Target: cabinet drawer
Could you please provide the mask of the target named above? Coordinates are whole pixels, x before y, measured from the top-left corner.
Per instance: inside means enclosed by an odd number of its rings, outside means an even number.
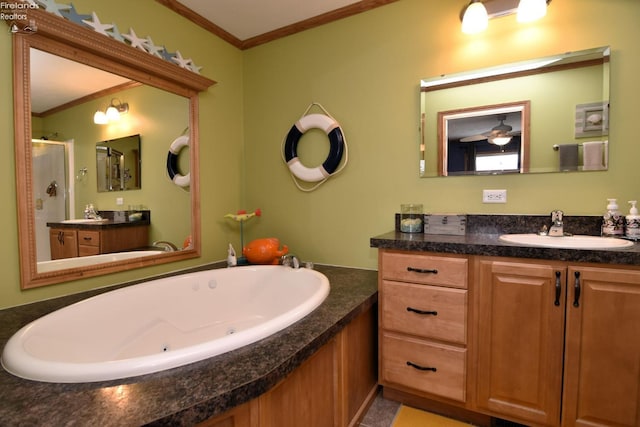
[[[382,275],[384,279],[395,280],[399,281],[430,284],[444,286],[463,288],[467,288],[468,260],[464,258],[431,256],[427,255],[405,253],[385,252],[382,256]]]
[[[97,255],[101,253],[100,252],[99,247],[95,246],[78,245],[78,256],[82,257],[83,256]]]
[[[397,336],[385,333],[382,336],[381,372],[384,383],[393,383],[417,390],[463,402],[466,400],[466,350],[462,348]]]
[[[466,344],[467,290],[431,286],[387,281],[385,279],[382,283],[382,328],[461,344]]]
[[[99,247],[100,243],[100,232],[96,231],[78,230],[78,244],[86,246],[94,246]]]

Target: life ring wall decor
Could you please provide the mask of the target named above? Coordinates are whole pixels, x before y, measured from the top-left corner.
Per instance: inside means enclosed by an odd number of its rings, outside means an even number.
[[[178,168],[178,156],[181,150],[189,145],[189,135],[182,135],[174,140],[171,144],[168,152],[166,165],[169,178],[177,185],[181,187],[188,187],[190,184],[190,173],[183,175],[180,174]]]
[[[343,132],[338,122],[328,114],[306,114],[313,105],[317,105],[325,111],[319,104],[313,103],[304,114],[290,129],[283,143],[283,158],[288,167],[296,185],[303,191],[309,191],[314,189],[332,176],[340,172],[346,164],[347,145]],[[324,131],[330,141],[330,148],[326,159],[320,166],[313,168],[305,167],[298,157],[297,150],[298,144],[305,132],[315,128]],[[310,183],[319,183],[310,189],[300,186],[296,179]],[[339,168],[344,152],[345,160],[343,166]]]

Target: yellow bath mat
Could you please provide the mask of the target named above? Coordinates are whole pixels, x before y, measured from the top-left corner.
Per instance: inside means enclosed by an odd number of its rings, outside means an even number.
[[[392,427],[468,427],[471,425],[462,422],[441,416],[416,409],[403,405],[401,405]]]

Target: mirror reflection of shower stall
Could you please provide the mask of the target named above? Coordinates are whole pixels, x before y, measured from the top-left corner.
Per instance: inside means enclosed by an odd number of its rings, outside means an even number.
[[[72,142],[61,142],[46,140],[32,140],[33,189],[35,212],[35,230],[37,246],[37,262],[51,260],[51,255],[49,241],[49,229],[46,222],[57,222],[69,218],[72,211],[73,191],[73,178],[70,179],[70,171],[73,171],[73,157]]]

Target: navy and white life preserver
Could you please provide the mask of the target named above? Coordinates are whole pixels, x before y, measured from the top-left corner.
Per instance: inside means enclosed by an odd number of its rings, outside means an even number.
[[[294,124],[287,135],[284,147],[284,158],[292,174],[302,181],[311,182],[315,182],[323,180],[327,178],[336,171],[340,163],[344,149],[344,135],[337,121],[327,115],[319,114],[311,114],[303,117]],[[327,159],[319,166],[315,168],[309,168],[303,165],[300,161],[297,154],[297,146],[302,135],[308,130],[313,128],[317,128],[323,130],[328,136],[330,143],[330,148]]]
[[[177,185],[181,187],[186,187],[190,185],[190,173],[182,176],[178,171],[178,155],[181,149],[189,145],[189,136],[184,135],[175,139],[170,146],[167,158],[167,171],[170,179]]]

